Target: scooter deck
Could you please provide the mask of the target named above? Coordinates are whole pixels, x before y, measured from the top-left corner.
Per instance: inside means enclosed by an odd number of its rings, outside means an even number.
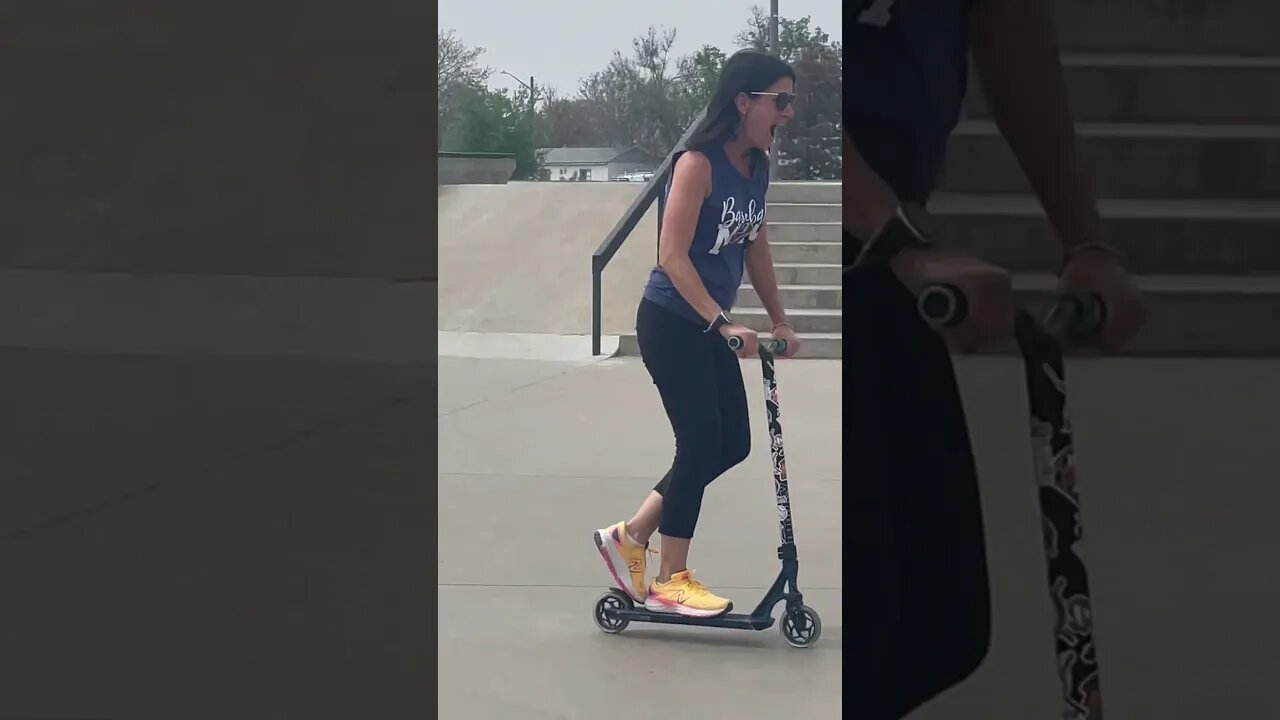
[[[700,626],[748,630],[764,630],[773,626],[776,620],[770,616],[756,616],[745,614],[726,613],[721,615],[706,618],[690,617],[672,613],[653,612],[642,608],[632,608],[610,612],[617,618],[635,622]]]

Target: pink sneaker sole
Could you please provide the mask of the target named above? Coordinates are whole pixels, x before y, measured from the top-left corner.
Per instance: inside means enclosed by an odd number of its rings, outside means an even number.
[[[610,575],[613,579],[616,587],[629,595],[636,603],[643,603],[647,600],[645,596],[637,597],[634,589],[629,581],[630,572],[626,562],[617,550],[615,542],[611,536],[611,529],[599,529],[593,533],[593,539]],[[629,578],[624,582],[623,577]]]
[[[676,614],[687,617],[704,618],[716,617],[732,611],[733,604],[729,603],[723,610],[701,610],[687,607],[671,601],[666,600],[655,594],[650,594],[644,603],[644,607],[651,612],[660,613]]]

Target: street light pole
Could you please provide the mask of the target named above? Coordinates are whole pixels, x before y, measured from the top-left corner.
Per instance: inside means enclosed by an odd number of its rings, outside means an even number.
[[[529,91],[528,113],[531,118],[534,113],[536,100],[536,86],[534,82],[534,77],[530,76],[528,84],[508,71],[503,70],[499,72],[510,77]]]
[[[770,48],[774,55],[779,55],[778,42],[778,29],[779,15],[778,0],[771,0],[771,9],[769,35]]]
[[[770,52],[780,58],[780,50],[778,42],[779,0],[771,0],[770,7],[769,42]],[[770,181],[777,180],[778,170],[778,144],[776,136],[772,143],[770,153]]]

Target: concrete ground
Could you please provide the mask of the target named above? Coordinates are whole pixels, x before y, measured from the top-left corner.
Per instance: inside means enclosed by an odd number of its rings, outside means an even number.
[[[591,530],[627,517],[669,465],[672,445],[660,403],[639,361],[552,361],[440,358],[439,454],[440,718],[644,718],[663,697],[676,697],[690,712],[709,717],[839,717],[841,702],[842,598],[838,362],[790,363],[779,369],[780,397],[800,561],[800,587],[824,621],[823,636],[811,650],[792,650],[774,628],[760,633],[633,624],[620,635],[605,635],[592,623],[593,602],[610,583],[590,538]],[[778,573],[776,517],[757,361],[743,363],[757,436],[750,459],[717,481],[708,492],[690,562],[702,578],[749,610]]]
[[[839,364],[797,360],[780,367],[779,378],[804,589],[824,618],[824,637],[811,651],[793,650],[775,633],[632,626],[619,636],[604,635],[591,623],[591,604],[608,583],[588,536],[593,528],[625,517],[667,466],[672,446],[656,395],[638,359],[559,361],[441,358],[439,476],[440,717],[641,718],[662,696],[677,696],[693,711],[719,717],[840,717],[843,616]],[[1280,403],[1275,363],[1258,361],[1080,360],[1069,365],[1106,702],[1110,717],[1277,717],[1280,703],[1268,688],[1280,665],[1265,631],[1280,595],[1269,540],[1277,493],[1270,477],[1272,409]],[[983,484],[995,613],[992,654],[970,680],[912,716],[912,720],[981,717],[995,720],[1058,717],[1036,503],[1028,478],[1030,462],[1019,364],[1008,358],[979,358],[959,363]],[[758,446],[748,461],[712,486],[692,562],[702,576],[748,605],[776,573],[774,519],[766,453]],[[761,423],[760,392],[750,383],[754,422]]]
[[[713,716],[835,718],[842,702],[843,602],[839,368],[834,362],[791,361],[778,369],[804,590],[824,619],[824,638],[812,650],[793,650],[776,634],[638,626],[612,637],[593,626],[590,607],[607,582],[587,533],[628,513],[666,466],[672,447],[656,395],[636,359],[597,360],[523,341],[506,345],[556,360],[504,359],[500,342],[481,347],[486,357],[440,357],[438,402],[433,365],[333,357],[21,348],[1,348],[0,489],[0,618],[0,717],[82,719],[427,717],[431,714],[429,564],[437,556],[439,718],[643,716],[663,694]],[[1070,370],[1106,703],[1114,717],[1275,717],[1280,709],[1269,683],[1280,671],[1267,628],[1280,595],[1273,559],[1272,409],[1280,405],[1275,363],[1262,361],[1073,361]],[[986,503],[995,621],[992,655],[975,676],[911,719],[1054,717],[1056,696],[1021,387],[1010,358],[981,358],[960,363]],[[706,579],[749,606],[776,573],[774,516],[766,455],[758,442],[751,459],[712,486],[693,564]],[[433,457],[439,506],[437,542],[428,538]],[[757,428],[762,416],[759,385],[748,383]],[[439,430],[434,454],[429,407],[435,403]],[[477,354],[455,338],[454,355]]]
[[[430,606],[432,479],[434,461],[435,349],[427,333],[405,332],[435,312],[435,284],[352,278],[103,273],[0,269],[0,618],[0,718],[154,719],[424,717],[431,712],[429,647],[434,643]]]
[[[83,353],[52,349],[0,348],[0,618],[0,717],[124,720],[263,718],[429,717],[432,631],[429,606],[432,420],[435,375],[432,363],[396,364],[278,356]]]
[[[1274,652],[1272,615],[1280,599],[1280,578],[1267,569],[1274,566],[1274,509],[1280,501],[1274,478],[1273,414],[1280,403],[1279,364],[1270,360],[1094,360],[1070,361],[1067,370],[1077,447],[1077,460],[1106,712],[1112,718],[1280,717],[1280,701],[1270,687],[1280,672],[1280,654]],[[988,660],[970,680],[912,716],[912,720],[940,720],[963,717],[1017,720],[1057,717],[1057,684],[1048,630],[1050,614],[1040,548],[1037,503],[1028,479],[1030,462],[1019,360],[982,357],[958,364],[982,483],[993,596],[993,645]]]

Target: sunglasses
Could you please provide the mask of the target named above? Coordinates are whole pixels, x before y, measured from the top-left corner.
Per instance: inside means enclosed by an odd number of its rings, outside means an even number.
[[[760,96],[770,96],[774,97],[776,109],[781,112],[793,103],[796,97],[795,93],[777,92],[753,92],[749,94]]]

